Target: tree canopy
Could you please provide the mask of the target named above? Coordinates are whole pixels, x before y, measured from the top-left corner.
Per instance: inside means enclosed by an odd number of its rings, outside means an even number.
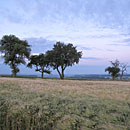
[[[112,79],[115,80],[115,78],[119,76],[120,68],[119,67],[120,63],[117,59],[116,61],[112,62],[114,61],[111,61],[112,67],[109,67],[104,70],[109,72],[108,73],[112,75]]]
[[[79,60],[82,56],[82,52],[78,52],[76,48],[76,47],[73,46],[73,44],[65,44],[60,42],[56,42],[58,43],[54,44],[54,46],[52,50],[48,51],[47,51],[46,55],[47,53],[47,58],[49,61],[50,66],[53,67],[54,71],[56,69],[58,73],[59,74],[61,79],[64,79],[64,73],[65,69],[69,66],[71,66],[75,64],[78,64],[79,62]],[[60,70],[61,67],[61,72]]]
[[[3,58],[4,56],[4,63],[9,65],[12,70],[12,74],[14,78],[19,71],[18,65],[21,64],[26,64],[25,59],[25,58],[29,58],[30,54],[31,51],[30,46],[26,40],[21,40],[17,37],[14,35],[4,35],[1,40],[0,43],[0,51],[4,54]]]
[[[35,71],[37,71],[41,72],[41,77],[43,78],[44,73],[50,74],[51,73],[49,69],[49,63],[47,59],[45,54],[42,53],[38,55],[33,55],[29,58],[29,62],[27,66],[31,68],[33,67],[31,66],[35,66]]]

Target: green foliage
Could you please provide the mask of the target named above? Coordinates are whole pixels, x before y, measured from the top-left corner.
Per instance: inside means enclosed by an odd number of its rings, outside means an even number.
[[[105,71],[108,71],[110,75],[111,73],[113,80],[117,77],[119,76],[120,69],[118,68],[112,67],[108,67],[108,69],[107,67]]]
[[[72,43],[71,45],[70,43],[66,45],[66,44],[59,42],[57,42],[54,46],[52,50],[51,51],[47,51],[47,59],[49,60],[51,68],[52,66],[54,70],[56,69],[59,74],[61,79],[64,79],[64,71],[66,68],[66,67],[74,65],[75,63],[78,64],[79,62],[80,57],[81,59],[82,53],[83,52],[77,52],[76,46],[75,48]],[[61,72],[60,73],[59,67],[61,68]]]
[[[3,58],[4,56],[4,62],[5,64],[9,64],[9,65],[12,70],[13,77],[17,76],[16,75],[19,71],[18,65],[21,64],[25,64],[26,62],[25,63],[25,58],[29,58],[30,53],[31,49],[30,48],[30,44],[29,46],[26,40],[21,40],[17,37],[14,35],[6,35],[2,37],[0,44],[0,51],[4,54]]]
[[[33,67],[31,66],[35,66],[36,69],[34,70],[37,71],[41,72],[41,76],[43,79],[43,73],[51,74],[49,73],[51,73],[49,69],[49,63],[46,57],[46,55],[41,53],[42,54],[36,55],[32,55],[29,59],[30,62],[29,62],[27,66],[31,68]]]
[[[112,79],[115,80],[115,78],[119,76],[120,68],[119,69],[120,62],[117,60],[114,62],[111,61],[112,67],[109,67],[104,70],[109,72],[108,73],[112,75]]]

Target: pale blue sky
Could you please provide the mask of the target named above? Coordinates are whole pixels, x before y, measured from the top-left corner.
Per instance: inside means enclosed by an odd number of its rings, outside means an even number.
[[[14,34],[22,39],[27,39],[32,46],[32,53],[40,53],[52,48],[53,44],[57,41],[62,41],[68,43],[73,43],[78,49],[83,51],[83,57],[80,61],[80,64],[72,69],[67,69],[66,73],[74,74],[75,73],[80,74],[95,73],[105,73],[103,69],[109,65],[109,61],[117,59],[124,63],[130,63],[130,7],[130,0],[0,0],[0,38],[6,34]],[[0,65],[3,68],[7,68],[4,72],[1,68],[0,73],[8,73],[11,71],[6,71],[10,68]],[[26,69],[20,73],[30,72],[30,70]],[[127,72],[130,73],[130,68]],[[2,64],[2,59],[0,63]]]

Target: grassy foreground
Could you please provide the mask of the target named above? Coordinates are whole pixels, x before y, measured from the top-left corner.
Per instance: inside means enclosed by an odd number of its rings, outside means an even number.
[[[0,130],[87,130],[91,129],[100,130],[130,130],[130,82],[106,81],[87,81],[65,80],[63,81],[59,80],[43,79],[45,80],[37,79],[26,79],[0,78]]]

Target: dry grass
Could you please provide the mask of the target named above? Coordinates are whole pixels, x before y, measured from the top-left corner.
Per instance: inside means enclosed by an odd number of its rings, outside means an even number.
[[[34,80],[29,79],[9,78],[0,78],[0,83],[14,84],[15,85],[21,88],[22,90],[27,91],[31,91],[43,93],[42,92],[48,91],[52,92],[53,91],[62,92],[62,91],[70,93],[73,92],[76,94],[81,95],[83,94],[89,96],[106,99],[111,99],[125,101],[130,101],[130,82],[116,81],[85,81],[67,80],[59,80],[43,79],[45,80],[38,79]]]
[[[3,115],[3,120],[0,119],[0,127],[5,130],[10,128],[6,119],[7,124],[3,127],[1,122],[8,117],[8,121],[12,121],[13,129],[14,130],[18,127],[21,129],[41,129],[42,128],[46,130],[89,130],[93,129],[98,130],[98,129],[113,130],[129,130],[130,126],[130,82],[116,81],[94,81],[72,80],[67,80],[37,79],[10,78],[0,78],[0,98],[8,101],[11,106],[9,115]],[[5,108],[3,105],[3,109],[0,105],[0,117],[3,113],[3,111]],[[34,120],[32,124],[28,121],[31,121]],[[32,115],[28,115],[29,112]],[[25,125],[27,128],[24,128]],[[39,112],[35,112],[37,110]],[[24,125],[20,125],[23,123]],[[34,111],[34,114],[32,112]],[[41,122],[38,121],[41,120]]]

